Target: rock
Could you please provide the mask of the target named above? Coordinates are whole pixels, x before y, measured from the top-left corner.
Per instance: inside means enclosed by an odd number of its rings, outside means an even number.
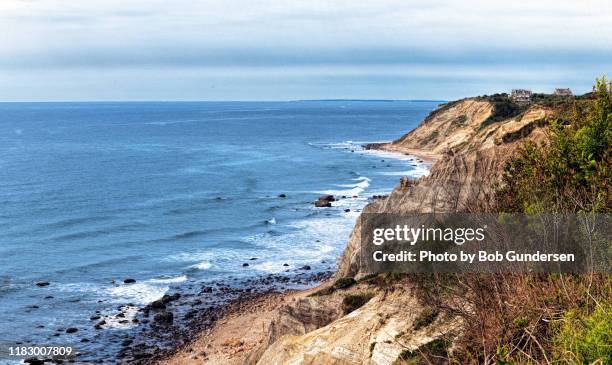
[[[154,321],[163,324],[171,324],[173,321],[173,312],[164,311],[163,312],[157,313],[154,317]]]
[[[82,338],[80,342],[85,343],[90,342],[90,340],[86,338]]]
[[[47,295],[49,296],[45,296],[44,299],[52,299],[55,297],[51,295]]]
[[[344,209],[344,212],[350,212],[350,209],[346,208],[348,209]]]
[[[319,200],[331,202],[336,201],[336,200],[333,195],[326,194],[326,195],[321,196],[317,199]]]
[[[160,300],[163,302],[161,303],[167,304],[180,298],[180,294],[178,293],[174,293],[176,294],[170,295],[165,294]]]
[[[289,264],[285,263],[284,262],[283,266],[289,266]]]
[[[315,207],[330,207],[332,206],[331,202],[322,200],[318,200],[314,202]]]
[[[301,267],[300,270],[311,270],[311,267],[309,265],[305,265]]]
[[[281,198],[285,198],[288,196],[286,194],[282,193],[283,194],[279,194],[278,197]]]
[[[259,258],[255,257],[253,257],[248,260],[254,261],[252,260],[256,260]]]
[[[71,328],[66,329],[66,333],[70,333],[69,334],[78,332],[78,329],[74,327],[69,327]]]
[[[93,315],[95,316],[91,316],[90,319],[91,320],[97,320],[101,318],[101,316],[97,315]]]
[[[211,293],[213,290],[213,288],[209,286],[204,286],[206,287],[202,287],[201,293]]]
[[[159,309],[157,310],[165,309],[166,307],[165,303],[161,300],[158,300],[151,302],[150,307],[154,309]]]
[[[36,286],[41,287],[45,287],[50,285],[51,284],[47,281],[39,281],[35,283]]]
[[[132,278],[127,278],[122,281],[126,284],[131,284],[136,282],[136,280]]]
[[[336,200],[333,195],[325,194],[327,195],[321,195],[317,201],[315,201],[315,207],[320,208],[331,207],[331,202],[337,201]]]
[[[242,267],[247,267],[250,265],[248,263],[244,263],[243,262]]]

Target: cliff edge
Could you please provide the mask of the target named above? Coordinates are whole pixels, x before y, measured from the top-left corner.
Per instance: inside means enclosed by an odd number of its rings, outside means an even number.
[[[272,321],[273,334],[247,359],[249,364],[388,364],[402,363],[425,347],[429,349],[448,348],[453,344],[439,345],[446,334],[461,332],[461,318],[431,312],[418,298],[417,290],[410,282],[402,281],[387,282],[382,277],[359,271],[360,228],[358,219],[339,262],[335,280],[325,284],[307,304],[316,308],[310,316],[302,300],[279,311]],[[539,105],[519,106],[510,110],[499,103],[483,98],[468,98],[442,105],[431,113],[417,128],[393,142],[367,146],[373,148],[416,155],[435,160],[429,175],[413,181],[404,178],[387,198],[374,201],[365,208],[364,212],[406,213],[415,212],[457,212],[486,210],[491,195],[502,174],[505,162],[524,140],[543,141],[546,137],[547,119],[555,116],[555,109]],[[333,313],[325,320],[313,320],[314,313]],[[353,301],[363,305],[357,308],[347,308]]]

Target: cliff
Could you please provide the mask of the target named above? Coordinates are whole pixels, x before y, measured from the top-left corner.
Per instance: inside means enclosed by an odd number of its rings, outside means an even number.
[[[418,300],[417,290],[409,281],[381,282],[379,277],[375,283],[367,274],[359,271],[360,225],[358,221],[339,260],[336,278],[356,278],[358,283],[347,288],[337,288],[332,281],[324,285],[317,296],[305,298],[285,307],[274,316],[269,337],[247,360],[252,364],[395,364],[428,346],[434,348],[437,340],[451,332],[456,334],[461,331],[461,320],[457,317],[427,312],[428,308]],[[436,160],[428,176],[413,181],[403,180],[386,199],[378,200],[368,205],[363,212],[407,213],[412,212],[460,212],[486,209],[492,192],[500,178],[506,161],[524,140],[545,140],[545,121],[555,115],[555,110],[543,106],[531,105],[512,115],[503,115],[495,103],[485,98],[469,98],[443,105],[429,115],[417,128],[391,143],[370,147],[428,157]],[[373,297],[359,308],[345,315],[340,310],[348,298]]]

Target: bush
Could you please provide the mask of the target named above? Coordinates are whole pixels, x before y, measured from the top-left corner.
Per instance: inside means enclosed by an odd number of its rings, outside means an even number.
[[[504,188],[498,193],[499,210],[509,212],[536,212],[540,211],[555,212],[611,212],[610,185],[608,181],[612,181],[612,156],[611,152],[612,142],[612,84],[608,84],[604,77],[596,83],[596,97],[591,103],[590,110],[574,116],[569,126],[554,120],[550,127],[551,133],[549,145],[526,144],[515,158],[506,165],[503,180]]]
[[[527,106],[516,103],[507,97],[502,95],[497,94],[486,99],[491,102],[493,106],[493,109],[491,114],[486,120],[482,122],[480,128],[483,128],[491,124],[504,120],[518,116],[526,110]]]
[[[374,295],[371,293],[361,293],[357,294],[353,294],[345,296],[342,303],[344,314],[348,314],[361,307],[369,301]]]
[[[343,289],[348,288],[356,284],[356,282],[353,278],[347,277],[343,278],[341,278],[337,279],[333,286],[336,289]]]
[[[598,307],[589,315],[579,314],[574,311],[568,311],[553,338],[555,360],[566,363],[597,364],[612,364],[612,305]]]

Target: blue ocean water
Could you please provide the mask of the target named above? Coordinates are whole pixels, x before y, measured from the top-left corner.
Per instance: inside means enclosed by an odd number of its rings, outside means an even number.
[[[415,127],[438,102],[305,101],[301,102],[74,103],[0,103],[0,313],[0,342],[61,343],[91,336],[90,315],[124,304],[144,305],[187,282],[213,281],[221,278],[255,276],[308,264],[318,271],[333,266],[361,209],[371,195],[388,193],[402,175],[418,176],[427,172],[411,158],[360,150],[360,143],[394,139]],[[331,208],[314,208],[312,201],[325,192],[344,197]],[[81,330],[75,335],[52,336],[60,329],[73,326]],[[241,267],[250,257],[257,257],[248,268]],[[136,284],[122,284],[127,277],[137,279]],[[51,285],[38,288],[36,281],[48,281]],[[134,326],[117,326],[116,331],[129,330]]]

